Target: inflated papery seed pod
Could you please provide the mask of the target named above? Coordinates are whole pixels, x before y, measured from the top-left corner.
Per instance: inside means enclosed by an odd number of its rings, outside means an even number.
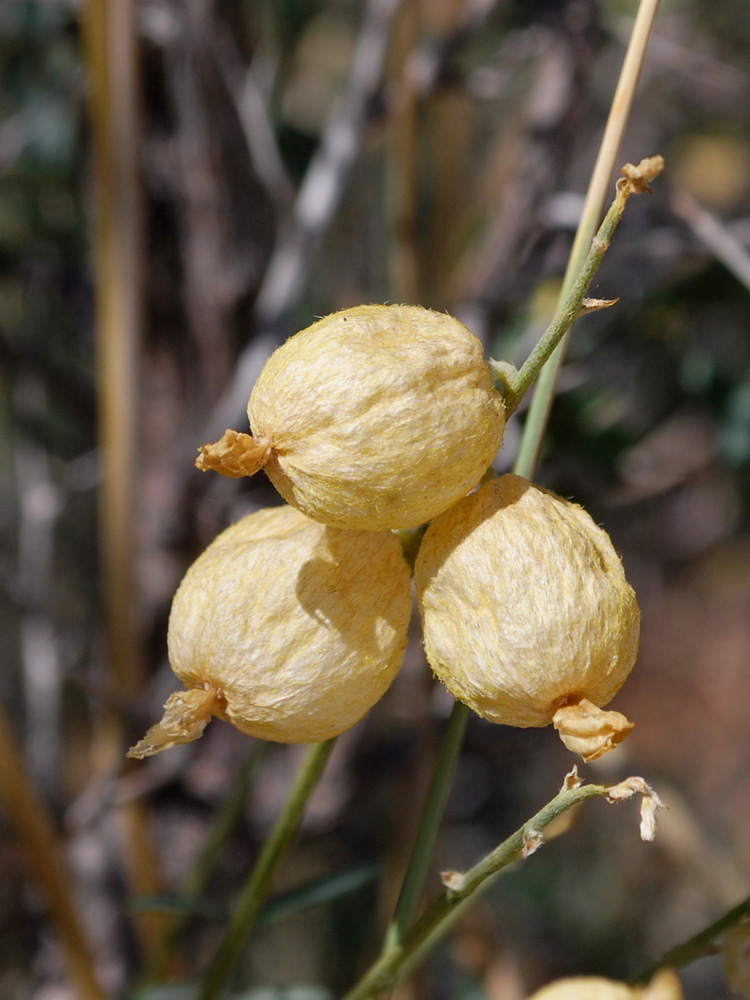
[[[490,721],[520,727],[543,727],[553,722],[567,747],[591,761],[613,747],[633,727],[620,713],[600,711],[620,688],[636,660],[639,636],[639,611],[634,592],[625,579],[623,567],[609,539],[582,508],[509,473],[488,482],[435,519],[426,531],[415,565],[415,579],[423,623],[425,651],[435,673],[456,698]]]
[[[455,318],[416,306],[367,305],[344,310],[328,316],[290,338],[267,361],[249,398],[248,413],[253,436],[229,430],[216,444],[203,446],[196,466],[233,476],[250,475],[263,468],[284,499],[311,517],[332,526],[368,530],[416,526],[433,518],[477,485],[501,445],[505,422],[504,403],[494,384],[479,339]]]
[[[672,969],[665,969],[658,973],[647,986],[630,987],[623,983],[599,977],[573,977],[555,981],[533,994],[529,1000],[683,1000],[683,993],[679,978]]]
[[[173,694],[166,704],[164,717],[128,754],[139,758],[199,737],[212,716],[223,718],[251,736],[282,742],[316,742],[338,735],[358,722],[386,691],[402,665],[411,610],[411,576],[397,537],[390,532],[345,531],[316,523],[293,508],[285,506],[252,513],[223,532],[190,567],[174,597],[167,633],[170,665],[189,690]]]

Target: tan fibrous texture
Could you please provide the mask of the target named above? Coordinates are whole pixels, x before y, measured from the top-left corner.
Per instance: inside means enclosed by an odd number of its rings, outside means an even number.
[[[679,978],[672,969],[664,969],[655,975],[648,985],[640,987],[630,987],[623,983],[600,977],[574,977],[558,980],[537,991],[529,1000],[683,1000],[683,993]]]
[[[247,410],[255,443],[270,447],[264,469],[283,498],[312,518],[334,526],[367,530],[416,526],[433,518],[477,485],[500,447],[505,425],[504,404],[494,385],[479,339],[455,318],[419,307],[371,305],[355,307],[327,316],[289,339],[268,360],[252,392]]]
[[[345,531],[316,523],[291,507],[285,506],[252,513],[223,532],[190,567],[174,598],[169,622],[168,647],[171,668],[196,697],[183,718],[178,717],[185,693],[171,696],[163,723],[153,728],[130,755],[142,756],[201,735],[207,709],[251,736],[282,742],[316,742],[338,735],[358,722],[389,688],[403,660],[412,603],[410,574],[397,537],[390,532]]]
[[[615,695],[633,666],[637,655],[640,615],[635,595],[625,578],[622,564],[608,537],[582,508],[515,476],[509,474],[490,481],[434,520],[425,534],[415,566],[415,579],[422,617],[426,654],[437,676],[456,697],[489,721],[521,727],[549,725],[560,708],[574,706],[588,718]],[[573,735],[584,740],[592,736],[589,725]],[[611,747],[611,717],[603,723]]]

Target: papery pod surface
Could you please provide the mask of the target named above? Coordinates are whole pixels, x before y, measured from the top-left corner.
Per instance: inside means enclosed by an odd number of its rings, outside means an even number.
[[[633,666],[637,654],[640,616],[635,594],[625,578],[622,564],[608,537],[582,508],[517,476],[509,474],[490,481],[435,519],[427,530],[416,561],[415,579],[422,617],[426,655],[437,676],[458,699],[492,722],[524,727],[547,725],[573,705],[576,725],[582,721],[581,706],[586,706],[586,720],[615,695]]]
[[[679,978],[673,970],[665,969],[657,973],[648,985],[630,987],[625,984],[600,977],[572,977],[555,981],[533,994],[528,1000],[684,1000],[684,996]]]
[[[641,994],[635,994],[627,985],[599,977],[572,977],[551,983],[535,993],[528,1000],[632,1000]]]
[[[203,448],[198,466],[242,475],[242,447],[248,447],[250,471],[263,467],[283,498],[313,518],[334,526],[367,530],[415,526],[431,519],[476,486],[501,445],[505,421],[503,400],[495,387],[478,338],[453,317],[415,306],[358,306],[329,315],[289,339],[269,358],[250,396],[247,409],[253,437],[227,432],[229,439]]]
[[[252,513],[223,532],[190,567],[174,598],[169,622],[168,648],[171,667],[189,690],[173,696],[174,717],[161,722],[167,733],[162,745],[148,749],[161,734],[152,730],[130,754],[140,756],[198,737],[211,714],[224,718],[249,735],[282,742],[316,742],[338,735],[359,721],[388,689],[402,663],[412,605],[410,575],[397,537],[390,532],[345,531],[314,522],[292,507],[285,506]],[[189,733],[192,723],[200,731]]]

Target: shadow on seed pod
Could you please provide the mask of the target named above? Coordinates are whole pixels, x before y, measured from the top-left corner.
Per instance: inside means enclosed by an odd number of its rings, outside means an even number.
[[[476,486],[501,446],[506,412],[477,337],[453,317],[415,306],[368,305],[333,313],[290,338],[269,358],[249,398],[248,413],[253,436],[228,430],[218,443],[202,446],[196,466],[236,477],[264,470],[283,497],[310,517],[333,526],[367,530],[416,526],[433,518]]]
[[[213,715],[223,718],[251,736],[282,742],[317,742],[336,736],[358,722],[387,690],[399,670],[406,645],[411,608],[410,574],[397,537],[390,532],[345,531],[314,522],[287,505],[252,513],[223,532],[190,567],[173,600],[168,633],[170,665],[189,690],[171,695],[164,716],[128,754],[140,758],[198,738]]]
[[[620,713],[600,711],[618,691],[635,662],[638,647],[640,615],[635,595],[625,578],[622,565],[608,537],[582,508],[509,473],[490,481],[435,519],[427,530],[415,564],[415,579],[422,617],[426,653],[433,670],[454,696],[491,722],[523,727],[539,727],[554,723],[567,747],[591,761],[616,745],[633,726]]]

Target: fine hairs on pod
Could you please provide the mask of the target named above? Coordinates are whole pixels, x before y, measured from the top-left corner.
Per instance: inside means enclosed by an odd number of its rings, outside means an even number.
[[[434,517],[477,486],[502,443],[506,411],[477,337],[452,316],[415,306],[366,305],[350,308],[327,316],[290,338],[267,361],[247,403],[252,436],[228,430],[218,443],[202,446],[196,466],[234,476],[250,475],[263,468],[284,499],[314,519],[336,527],[369,530],[418,526]]]
[[[199,737],[212,716],[223,717],[249,736],[289,743],[319,742],[339,734],[357,723],[383,695],[401,668],[412,605],[410,573],[397,537],[389,531],[373,532],[350,531],[324,526],[285,504],[249,515],[222,532],[188,570],[173,600],[168,633],[170,665],[188,690],[171,695],[164,716],[128,754],[140,758]]]
[[[454,696],[487,720],[519,727],[555,725],[567,746],[591,761],[618,743],[633,726],[621,713],[600,711],[616,694],[634,665],[638,650],[640,615],[636,598],[610,540],[582,508],[509,473],[488,482],[435,519],[426,532],[415,564],[415,580],[423,624],[425,651],[435,673]]]

